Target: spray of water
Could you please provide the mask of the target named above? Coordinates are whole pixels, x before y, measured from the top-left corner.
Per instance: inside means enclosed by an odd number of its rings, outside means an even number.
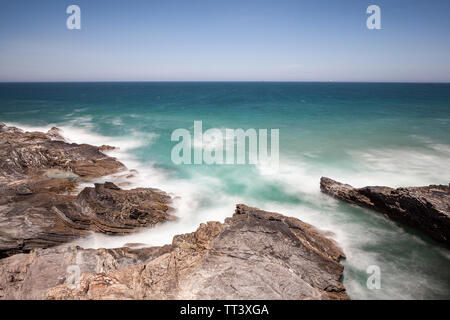
[[[447,250],[373,212],[344,204],[320,193],[319,180],[321,176],[328,176],[356,186],[373,185],[407,186],[412,185],[425,185],[433,183],[448,183],[442,173],[446,171],[450,151],[448,146],[429,142],[427,150],[399,149],[367,150],[349,153],[359,170],[345,170],[341,168],[315,166],[314,156],[306,154],[296,159],[280,158],[280,171],[275,175],[266,175],[264,166],[250,167],[251,175],[235,177],[230,170],[226,179],[222,176],[210,174],[218,171],[192,171],[189,178],[179,178],[149,162],[143,163],[134,156],[133,150],[158,138],[158,134],[134,131],[127,137],[106,137],[93,132],[91,118],[81,117],[60,125],[64,137],[73,142],[100,145],[106,144],[119,147],[109,153],[124,163],[129,170],[138,170],[131,178],[125,178],[129,173],[122,173],[103,178],[98,181],[112,181],[118,184],[126,183],[130,187],[147,187],[158,188],[170,194],[174,200],[175,214],[178,219],[137,233],[124,236],[109,236],[95,233],[72,244],[88,248],[109,248],[120,247],[127,243],[142,243],[148,246],[170,244],[174,235],[194,231],[200,223],[213,220],[221,221],[233,214],[235,203],[245,203],[265,210],[274,211],[298,218],[328,232],[342,247],[346,255],[344,277],[344,284],[353,299],[378,298],[386,299],[449,297],[449,268],[450,258]],[[256,198],[244,193],[238,196],[226,192],[228,179],[235,178],[250,189],[256,174],[260,183],[278,187],[285,193],[300,200],[295,202],[285,202]],[[382,273],[382,288],[378,290],[369,290],[366,285],[367,274],[366,270],[369,265],[379,265]],[[45,131],[52,127],[31,127],[17,124],[26,131]]]

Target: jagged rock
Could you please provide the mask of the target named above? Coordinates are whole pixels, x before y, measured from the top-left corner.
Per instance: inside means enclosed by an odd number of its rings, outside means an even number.
[[[121,190],[120,188],[113,183],[111,182],[105,182],[103,186],[106,189],[117,190]]]
[[[36,132],[24,132],[14,127],[3,126],[0,135],[0,182],[8,182],[21,179],[28,176],[38,176],[42,175],[43,170],[52,169],[58,169],[71,172],[87,179],[95,178],[111,174],[125,169],[124,165],[115,159],[102,153],[98,147],[85,144],[72,144],[62,141],[57,128],[52,128],[48,133]]]
[[[47,132],[47,136],[53,140],[63,141],[66,142],[66,141],[62,136],[59,128],[55,127],[53,127]]]
[[[345,289],[339,281],[344,268],[338,261],[345,256],[340,248],[331,240],[325,237],[316,229],[300,220],[238,204],[235,214],[224,223],[210,222],[203,224],[193,233],[175,236],[171,245],[155,249],[158,253],[144,263],[108,269],[101,272],[82,272],[78,285],[61,284],[49,289],[46,294],[46,299],[250,299],[348,299]],[[10,264],[7,260],[0,270],[4,270]],[[10,293],[9,285],[2,289]]]
[[[160,251],[165,249],[157,247],[138,249],[121,248],[115,249],[84,249],[77,247],[68,247],[65,248],[38,249],[29,254],[19,254],[0,260],[0,299],[43,299],[48,289],[63,284],[67,284],[70,288],[77,280],[77,276],[86,273],[101,273],[113,270],[122,269],[126,267],[144,263],[156,256],[160,255]]]
[[[98,147],[85,144],[80,145],[63,141],[58,128],[52,128],[48,133],[36,132],[25,132],[17,128],[0,124],[0,258],[6,256],[39,248],[46,248],[68,242],[85,235],[90,231],[106,232],[111,234],[133,232],[142,227],[151,226],[168,218],[170,198],[163,192],[153,189],[122,190],[110,182],[96,185],[95,191],[87,187],[77,197],[74,192],[79,182],[115,173],[125,168],[122,163],[102,153]]]
[[[103,145],[99,147],[99,150],[103,152],[104,151],[109,151],[114,150],[117,148],[112,146],[107,145]]]
[[[28,186],[29,185],[24,184],[23,185],[19,185],[16,189],[17,194],[20,195],[29,195],[33,193]]]
[[[445,185],[433,185],[421,187],[417,187],[399,188],[395,189],[382,186],[377,186],[358,188],[354,188],[350,185],[341,183],[322,176],[320,183],[321,191],[334,197],[356,205],[361,206],[375,210],[394,220],[416,229],[425,233],[437,241],[450,244],[450,187]]]
[[[3,123],[0,123],[0,132],[7,133],[22,133],[24,132],[20,129],[15,127],[9,126]]]
[[[156,189],[142,188],[138,188],[130,190],[122,190],[109,181],[102,184],[95,184],[95,188],[88,187],[82,190],[77,197],[76,201],[62,204],[57,204],[54,208],[57,213],[63,215],[79,227],[84,224],[88,224],[90,230],[110,234],[122,234],[136,231],[140,228],[145,227],[150,227],[172,218],[169,214],[172,209],[169,205],[171,201],[170,197],[165,193]]]
[[[95,188],[85,188],[78,196],[55,194],[51,192],[42,190],[38,193],[27,196],[15,196],[5,205],[0,208],[0,255],[6,256],[39,248],[46,248],[72,241],[80,237],[88,235],[90,230],[110,234],[121,234],[135,232],[144,227],[149,227],[171,218],[170,197],[164,192],[154,189],[139,188],[130,190],[110,189],[101,184],[95,184]]]

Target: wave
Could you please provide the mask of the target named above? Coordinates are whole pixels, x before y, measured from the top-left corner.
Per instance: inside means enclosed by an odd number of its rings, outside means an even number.
[[[344,274],[344,283],[351,297],[360,299],[367,298],[421,298],[436,294],[443,296],[448,292],[448,285],[437,275],[439,271],[429,272],[435,267],[439,270],[439,264],[446,268],[450,259],[447,252],[438,246],[430,246],[428,241],[378,214],[364,209],[351,207],[320,193],[319,182],[321,176],[327,176],[356,186],[375,185],[404,186],[445,183],[448,157],[446,145],[433,152],[434,141],[427,141],[428,149],[369,149],[349,152],[351,164],[348,168],[335,167],[318,162],[318,156],[311,157],[307,154],[296,159],[280,157],[280,169],[276,175],[265,175],[265,166],[257,165],[247,177],[239,176],[239,181],[247,185],[256,184],[276,185],[286,193],[299,199],[300,203],[287,203],[283,201],[257,199],[245,193],[236,196],[227,192],[227,179],[213,171],[191,171],[189,178],[179,178],[169,170],[160,167],[149,159],[144,162],[137,158],[133,150],[148,144],[158,138],[158,134],[131,130],[129,136],[119,137],[103,136],[93,131],[94,125],[88,117],[79,117],[64,123],[38,127],[16,124],[11,124],[29,131],[46,131],[55,125],[62,129],[63,136],[73,142],[97,145],[111,145],[119,148],[107,153],[124,163],[128,171],[99,179],[99,181],[111,181],[128,188],[149,187],[161,189],[172,196],[177,219],[136,233],[123,236],[110,236],[95,233],[69,244],[89,248],[112,248],[121,247],[128,243],[140,243],[146,246],[158,246],[171,243],[173,236],[194,231],[200,223],[208,221],[222,221],[232,214],[237,203],[243,203],[298,218],[324,231],[342,247],[346,255]],[[368,290],[365,283],[367,277],[366,268],[371,265],[380,265],[382,272],[382,290]],[[228,180],[236,178],[230,170]]]

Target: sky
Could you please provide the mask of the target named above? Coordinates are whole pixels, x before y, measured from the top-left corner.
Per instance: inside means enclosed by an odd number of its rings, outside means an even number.
[[[0,82],[15,81],[365,81],[450,82],[450,0],[270,0],[132,0],[128,1],[112,0],[0,0]],[[368,5],[379,5],[381,12],[381,30],[369,30],[366,25]],[[68,30],[66,8],[74,4],[81,8],[81,30]]]

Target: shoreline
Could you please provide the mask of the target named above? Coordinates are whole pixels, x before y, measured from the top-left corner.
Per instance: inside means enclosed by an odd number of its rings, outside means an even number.
[[[160,225],[147,229],[141,233],[140,232],[131,234],[127,241],[124,236],[119,236],[119,238],[116,236],[113,237],[105,235],[106,239],[100,240],[104,243],[110,239],[121,239],[121,245],[115,245],[111,244],[110,248],[115,248],[119,249],[125,244],[129,245],[132,249],[130,250],[139,250],[144,249],[149,246],[155,246],[155,241],[159,244],[156,245],[163,245],[171,242],[166,240],[173,235],[184,234],[186,231],[179,232],[179,228],[177,228],[177,221],[168,221]],[[145,241],[134,241],[136,235],[140,235],[141,239],[145,239],[149,237],[152,239],[152,244],[145,244]],[[79,244],[83,244],[83,238],[80,239],[63,246],[61,249],[70,248],[72,243]],[[207,221],[212,219],[200,221],[197,223],[192,221],[192,231],[195,231],[197,228],[199,223]],[[286,211],[275,208],[274,207],[274,211],[285,213]],[[154,239],[154,236],[160,237],[162,234],[166,234],[158,240]],[[102,180],[108,180],[109,178],[102,177],[98,182],[102,182]],[[122,172],[117,174],[123,177],[126,172]],[[185,218],[184,221],[188,221],[190,219],[187,217],[180,217]],[[348,261],[343,261],[344,265],[348,265]],[[100,242],[96,247],[103,247]],[[183,226],[181,230],[186,230],[186,226]],[[100,250],[98,249],[82,249],[85,250]],[[91,245],[96,239],[91,239]],[[230,210],[226,211],[224,208],[224,211],[228,212],[229,217]],[[84,187],[88,187],[89,181],[86,186],[85,184]],[[85,240],[90,241],[88,238],[84,238]],[[327,236],[331,235],[328,231]],[[86,248],[92,247],[93,246],[86,246]],[[105,249],[108,250],[115,250],[117,249]],[[324,197],[323,200],[327,200]],[[433,248],[437,250],[439,248]],[[225,217],[227,215],[225,212]],[[346,247],[344,245],[344,250]]]
[[[4,258],[0,260],[0,273],[15,274],[0,281],[0,299],[105,299],[113,297],[120,299],[169,299],[173,298],[206,299],[231,298],[240,299],[264,298],[299,299],[349,299],[340,281],[344,267],[338,262],[345,256],[341,249],[314,227],[299,220],[239,204],[232,218],[227,218],[225,223],[215,222],[202,223],[194,233],[175,235],[171,245],[138,248],[142,244],[129,244],[129,248],[118,248],[111,251],[139,255],[142,250],[149,250],[154,253],[143,260],[124,264],[118,260],[106,269],[115,274],[111,280],[105,279],[105,263],[110,264],[107,259],[93,271],[83,254],[90,251],[64,244],[87,235],[86,231],[119,234],[137,231],[142,228],[170,221],[171,197],[157,189],[140,188],[125,190],[111,182],[95,183],[94,188],[86,187],[75,197],[72,192],[80,181],[86,183],[105,176],[122,173],[126,168],[123,164],[101,152],[100,148],[113,149],[88,145],[67,144],[56,127],[46,133],[28,132],[1,124],[0,128],[2,141],[6,143],[0,151],[5,155],[2,176],[5,188],[1,191],[6,201],[2,210],[4,229],[10,229],[10,241],[0,241]],[[65,259],[76,250],[75,268],[86,268],[94,274],[83,273],[73,288],[66,278],[65,284],[57,283],[64,273],[64,267],[54,274],[47,274],[45,270],[54,268],[53,259]],[[143,263],[149,272],[149,281],[162,281],[161,293],[154,295],[154,285],[143,285],[126,277],[132,267],[140,274]],[[173,258],[180,265],[187,264],[161,276],[159,280],[153,279],[163,259],[167,259],[168,269]],[[248,283],[244,290],[228,289],[229,285],[215,279],[224,272],[230,273],[230,269],[220,269],[227,265],[234,268],[229,279],[237,286]],[[30,291],[17,290],[14,280],[18,272],[24,284],[34,283]],[[266,275],[240,272],[245,268],[255,270],[274,269]],[[23,238],[14,244],[15,227],[22,228],[20,234],[27,233],[27,239]],[[99,291],[76,291],[81,287],[92,287],[92,281],[103,288]],[[33,271],[34,264],[51,263],[47,268]],[[41,261],[38,257],[48,254],[64,255]],[[27,208],[21,215],[19,210],[11,221],[11,211]],[[176,277],[178,285],[175,289],[170,284]],[[217,286],[210,290],[210,281],[216,281]],[[284,281],[294,282],[290,287],[284,287]],[[261,296],[261,287],[267,287],[265,296]],[[98,257],[105,249],[93,250]],[[305,252],[310,257],[298,262]],[[286,248],[288,242],[296,242],[293,246]],[[291,257],[288,262],[279,256]],[[268,242],[273,248],[267,252]],[[220,261],[209,261],[216,256]],[[270,274],[272,281],[264,280]],[[33,221],[31,226],[24,221]],[[300,257],[293,252],[299,250]]]

